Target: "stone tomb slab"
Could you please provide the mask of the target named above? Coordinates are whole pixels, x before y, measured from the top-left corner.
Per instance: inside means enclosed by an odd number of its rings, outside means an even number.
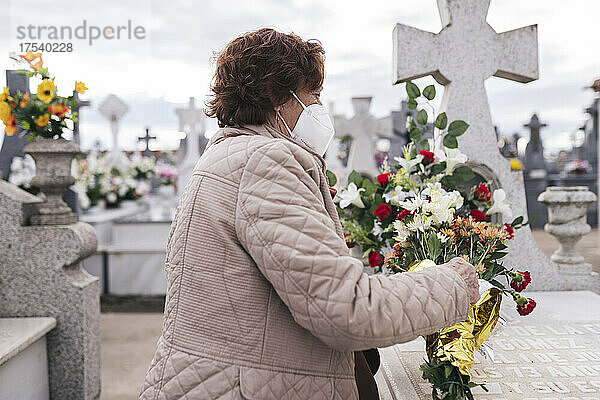
[[[535,299],[538,305],[535,311],[528,317],[520,317],[516,312],[510,299],[504,297],[502,314],[507,320],[506,326],[486,342],[492,346],[494,360],[477,360],[471,372],[474,381],[487,384],[488,393],[479,388],[473,391],[475,399],[496,400],[552,400],[556,399],[575,400],[600,400],[600,296],[591,292],[580,291],[576,292],[533,292],[525,294]],[[429,383],[422,379],[419,367],[426,356],[424,350],[424,340],[420,338],[412,342],[381,349],[382,361],[381,367],[376,377],[382,399],[399,400],[428,400],[432,398]]]

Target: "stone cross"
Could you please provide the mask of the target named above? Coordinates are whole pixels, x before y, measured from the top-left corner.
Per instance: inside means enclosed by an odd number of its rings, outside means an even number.
[[[158,138],[155,136],[151,136],[149,133],[150,130],[147,126],[145,129],[145,136],[141,137],[138,137],[138,141],[145,141],[145,149],[143,153],[144,155],[149,157],[153,156],[153,154],[150,150],[149,148],[149,144],[150,140],[154,140]]]
[[[113,94],[110,94],[100,105],[98,109],[102,115],[110,121],[113,141],[112,149],[109,158],[109,162],[112,164],[116,164],[120,158],[121,154],[118,142],[118,135],[119,129],[118,125],[120,120],[128,111],[128,106],[120,98]]]
[[[374,158],[376,141],[379,136],[390,136],[391,128],[391,119],[388,117],[377,119],[369,113],[372,97],[352,97],[352,104],[354,112],[353,118],[348,119],[342,116],[335,116],[334,121],[335,131],[338,138],[349,134],[353,139],[350,150],[348,159],[347,168],[348,172],[355,170],[360,173],[374,178],[379,172]]]
[[[205,118],[203,108],[195,108],[195,97],[190,97],[187,108],[179,108],[175,110],[179,120],[179,130],[186,133],[187,143],[185,155],[178,166],[178,174],[177,189],[179,193],[182,193],[184,187],[190,178],[193,170],[205,146],[207,141],[204,135],[205,125]]]
[[[11,136],[4,135],[4,137],[0,151],[0,170],[1,174],[0,178],[7,180],[9,179],[11,163],[14,157],[24,157],[23,148],[27,143],[27,137],[25,136],[21,137],[22,131],[20,127],[17,133]],[[10,93],[14,95],[19,91],[23,93],[29,93],[29,81],[28,77],[13,70],[6,70],[6,80]]]
[[[445,111],[450,121],[459,119],[467,121],[470,125],[466,133],[459,138],[460,149],[474,162],[486,165],[493,173],[510,200],[515,215],[527,216],[527,212],[523,176],[520,171],[511,171],[509,161],[500,155],[490,113],[485,87],[485,79],[494,76],[524,83],[538,79],[538,59],[537,26],[533,25],[502,33],[496,33],[486,20],[490,0],[438,0],[438,6],[443,28],[439,33],[431,33],[401,24],[396,25],[393,36],[393,83],[399,83],[430,75],[445,87],[440,112]],[[556,265],[552,264],[536,245],[528,226],[518,231],[507,260],[507,264],[529,269],[535,277],[532,287],[545,290],[565,288],[565,279],[559,278]]]
[[[540,137],[540,129],[548,125],[540,122],[538,116],[534,113],[531,118],[529,123],[522,125],[530,129],[530,139],[526,147],[525,156],[525,172],[529,174],[533,171],[537,171],[533,174],[539,174],[542,170],[545,177],[545,162],[543,156],[543,144]]]
[[[79,145],[80,145],[80,134],[79,129],[80,117],[79,113],[81,108],[90,106],[91,102],[88,100],[80,100],[78,92],[74,90],[73,93],[74,100],[75,100],[77,105],[73,109],[72,111],[77,113],[77,117],[73,124],[73,141]]]

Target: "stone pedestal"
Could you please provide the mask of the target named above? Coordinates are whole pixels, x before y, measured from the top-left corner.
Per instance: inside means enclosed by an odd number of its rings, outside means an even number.
[[[80,261],[96,251],[97,243],[96,235],[92,226],[81,222],[65,225],[31,225],[30,220],[43,200],[5,181],[0,180],[0,230],[2,237],[0,241],[0,317],[6,318],[27,317],[50,317],[56,319],[56,327],[47,334],[48,380],[51,399],[97,399],[100,394],[100,312],[98,279],[88,274],[82,269]]]
[[[592,271],[591,264],[584,262],[584,258],[575,248],[576,243],[580,240],[582,236],[589,233],[592,227],[586,223],[587,211],[590,204],[597,200],[596,195],[583,186],[574,187],[549,187],[538,197],[538,201],[546,204],[548,211],[548,222],[545,226],[545,231],[553,235],[559,242],[559,249],[551,256],[551,260],[557,264],[561,273],[590,275]]]

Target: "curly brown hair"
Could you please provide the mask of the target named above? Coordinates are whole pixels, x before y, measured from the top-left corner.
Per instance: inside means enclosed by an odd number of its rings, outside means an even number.
[[[256,31],[246,33],[231,41],[218,56],[216,62],[216,71],[211,85],[212,97],[207,103],[206,116],[216,117],[220,127],[229,126],[257,125],[265,123],[269,115],[273,113],[275,107],[288,101],[291,95],[290,90],[295,91],[299,89],[316,90],[322,86],[324,75],[324,51],[319,41],[313,39],[305,41],[293,33],[285,34],[269,28],[263,28]]]

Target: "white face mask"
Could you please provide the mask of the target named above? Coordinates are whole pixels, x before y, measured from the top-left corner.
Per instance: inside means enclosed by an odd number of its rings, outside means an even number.
[[[292,90],[292,96],[302,105],[303,109],[293,130],[290,130],[284,119],[278,114],[292,138],[300,140],[306,145],[322,156],[324,155],[335,133],[332,121],[326,108],[321,104],[313,104],[306,106],[297,96]]]

